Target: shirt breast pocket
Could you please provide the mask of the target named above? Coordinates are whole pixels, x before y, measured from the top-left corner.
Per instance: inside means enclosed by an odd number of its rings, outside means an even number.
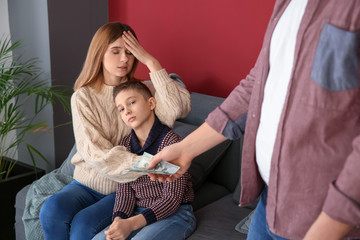
[[[359,32],[351,32],[343,30],[330,24],[325,24],[322,30],[313,61],[311,72],[311,77],[312,81],[309,85],[306,92],[306,102],[313,107],[322,108],[329,110],[346,111],[360,111],[360,93],[359,70]]]
[[[322,31],[315,55],[311,74],[311,78],[321,87],[329,91],[340,91],[353,89],[359,87],[359,61],[358,57],[359,45],[359,33],[349,32],[338,28],[329,24],[325,24]]]

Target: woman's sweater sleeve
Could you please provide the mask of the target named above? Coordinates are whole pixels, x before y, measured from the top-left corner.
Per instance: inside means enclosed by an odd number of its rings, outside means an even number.
[[[176,119],[183,118],[187,116],[191,109],[191,104],[190,93],[186,89],[181,86],[175,81],[171,79],[165,69],[155,72],[151,72],[150,75],[151,81],[155,89],[155,93],[153,92],[156,100],[156,107],[155,112],[161,122],[166,125],[172,128]],[[150,89],[153,91],[154,89]]]
[[[85,98],[88,97],[80,92],[75,92],[71,99],[73,122],[74,132],[78,154],[71,160],[75,165],[80,162],[84,161],[87,167],[91,168],[101,175],[111,180],[119,182],[124,182],[121,172],[125,169],[130,167],[138,161],[141,157],[127,151],[125,147],[113,144],[111,140],[106,137],[103,129],[110,128],[118,128],[115,126],[105,126],[101,119],[104,117],[100,113],[96,111],[95,103]],[[127,131],[124,127],[123,129],[118,129],[115,131]],[[125,136],[125,133],[119,135]]]

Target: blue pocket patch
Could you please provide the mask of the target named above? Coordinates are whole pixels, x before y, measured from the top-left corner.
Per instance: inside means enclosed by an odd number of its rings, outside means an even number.
[[[353,89],[359,87],[359,60],[358,56],[359,46],[359,33],[345,31],[329,24],[325,24],[322,30],[320,38],[315,55],[311,74],[311,78],[319,85],[323,88],[329,91],[340,91]]]

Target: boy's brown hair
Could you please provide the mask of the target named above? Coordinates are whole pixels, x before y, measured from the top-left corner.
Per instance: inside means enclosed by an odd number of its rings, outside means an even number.
[[[113,88],[113,97],[114,101],[116,97],[121,91],[128,90],[134,90],[141,94],[146,100],[152,97],[153,97],[151,92],[147,86],[141,82],[137,81],[128,81],[126,82],[121,84]]]

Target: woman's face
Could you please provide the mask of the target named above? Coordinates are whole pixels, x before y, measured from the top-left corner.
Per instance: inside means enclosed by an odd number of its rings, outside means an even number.
[[[127,50],[124,45],[124,41],[121,37],[109,45],[104,55],[102,63],[104,78],[105,84],[110,85],[118,85],[128,80],[127,76],[132,70],[135,58],[130,51]]]

